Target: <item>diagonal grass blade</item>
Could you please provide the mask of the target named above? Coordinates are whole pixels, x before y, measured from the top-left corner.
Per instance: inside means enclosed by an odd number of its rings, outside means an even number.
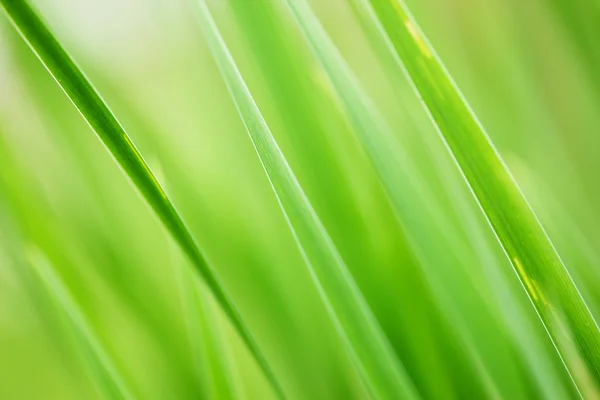
[[[31,248],[28,252],[32,268],[46,289],[49,296],[63,312],[74,335],[75,341],[80,351],[81,356],[85,358],[85,364],[98,389],[106,398],[124,400],[132,400],[136,398],[126,384],[113,362],[86,319],[82,311],[72,297],[52,266],[39,250]]]
[[[270,131],[217,28],[206,2],[199,0],[197,6],[201,25],[208,44],[270,182],[294,237],[329,313],[357,368],[367,389],[374,398],[418,398],[416,391],[368,306],[331,239],[325,230]]]
[[[125,131],[90,82],[46,26],[33,8],[25,0],[1,0],[0,3],[9,19],[98,136],[134,184],[202,276],[215,297],[254,356],[278,394],[283,398],[283,392],[268,364],[214,270],[208,263],[192,235],[172,203]]]
[[[515,345],[520,349],[526,363],[530,366],[540,391],[546,398],[561,399],[569,397],[560,379],[562,374],[569,374],[563,369],[553,369],[551,358],[545,351],[536,334],[535,324],[526,317],[524,306],[515,297],[510,284],[500,270],[502,267],[495,256],[495,252],[486,239],[486,226],[478,223],[476,215],[479,211],[470,207],[467,191],[460,190],[457,184],[461,186],[457,179],[463,180],[461,176],[450,169],[452,160],[447,156],[443,143],[436,136],[426,133],[418,136],[417,140],[422,140],[429,153],[438,166],[436,169],[447,197],[460,218],[459,222],[470,239],[473,249],[477,254],[477,260],[486,276],[500,310],[503,319],[514,339]],[[403,107],[402,112],[407,115],[414,128],[420,131],[429,128],[421,127],[421,122],[410,108],[400,91],[404,90],[406,81],[402,73],[403,69],[402,61],[398,57],[387,35],[368,0],[351,0],[351,4],[364,30],[382,62],[386,65]]]
[[[427,111],[468,183],[529,296],[541,319],[570,370],[584,365],[594,377],[596,385],[600,384],[600,331],[588,308],[555,249],[496,149],[434,50],[420,30],[404,3],[399,0],[370,0],[398,55],[402,61],[406,72]],[[564,337],[566,330],[572,336],[578,356],[573,359],[573,353],[562,348],[561,343],[571,339]],[[562,320],[567,329],[559,329],[556,320]]]

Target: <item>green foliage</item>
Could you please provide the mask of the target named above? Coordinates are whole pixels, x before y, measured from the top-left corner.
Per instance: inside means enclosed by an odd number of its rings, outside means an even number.
[[[66,331],[73,334],[75,342],[83,359],[82,363],[89,369],[89,373],[97,387],[102,398],[125,400],[131,400],[136,398],[126,384],[103,346],[100,342],[89,323],[51,266],[39,250],[33,248],[25,251],[29,254],[31,266],[40,282],[44,287],[48,297],[66,318],[69,329]]]
[[[596,383],[600,383],[600,329],[552,244],[491,141],[411,16],[401,2],[373,0],[373,4],[395,48],[434,122],[437,126],[488,219],[538,313],[559,349],[564,360],[571,369],[577,369],[583,361]]]
[[[163,189],[125,131],[88,80],[30,6],[24,1],[7,0],[2,2],[5,11],[15,26],[32,49],[102,141],[150,205],[198,270],[236,328],[277,390],[281,390],[264,357],[260,352],[237,310],[212,267],[208,264],[199,247]]]
[[[599,160],[600,95],[598,90],[597,7],[586,1],[446,0],[118,1],[97,2],[0,0],[7,18],[0,18],[0,378],[0,398],[287,399],[424,398],[594,399],[600,395],[598,312],[600,305]]]
[[[311,205],[267,126],[216,27],[207,5],[201,0],[199,6],[200,21],[209,45],[270,182],[299,248],[308,267],[326,307],[362,378],[370,394],[376,398],[416,398],[416,393],[402,366],[398,361],[384,335],[348,271],[346,265]]]

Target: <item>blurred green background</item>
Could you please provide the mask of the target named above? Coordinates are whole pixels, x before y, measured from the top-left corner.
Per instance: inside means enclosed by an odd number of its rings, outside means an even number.
[[[422,399],[536,398],[579,398],[578,392],[483,215],[407,81],[374,46],[350,0],[310,0],[311,7],[397,137],[396,145],[409,155],[430,198],[411,215],[396,216],[320,64],[316,61],[283,1],[218,0],[207,3],[250,90],[284,154]],[[105,397],[90,353],[102,352],[135,399],[273,398],[274,394],[245,347],[171,238],[84,121],[5,17],[0,25],[0,399],[92,399]],[[326,311],[202,35],[191,2],[183,0],[37,0],[32,2],[120,120],[177,206],[240,309],[291,399],[360,399],[368,397]],[[594,315],[600,313],[600,4],[585,0],[404,0],[491,137],[547,231]],[[442,262],[424,268],[401,218],[419,218],[433,206],[441,218],[436,226],[422,225],[428,239],[417,245]],[[600,398],[600,390],[582,367],[573,373],[585,398]],[[92,351],[80,342],[77,325],[95,342]],[[54,277],[40,281],[35,268]]]

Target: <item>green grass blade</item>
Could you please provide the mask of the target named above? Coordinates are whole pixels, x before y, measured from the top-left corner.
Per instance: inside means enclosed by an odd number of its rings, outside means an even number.
[[[528,319],[522,304],[514,296],[510,284],[500,270],[502,267],[486,238],[485,226],[478,223],[476,214],[478,210],[470,208],[468,193],[460,189],[457,179],[463,179],[451,169],[450,163],[446,162],[446,150],[437,137],[425,133],[417,138],[422,141],[437,165],[436,169],[444,191],[456,214],[460,216],[460,223],[467,235],[477,256],[476,262],[481,266],[490,285],[503,319],[517,346],[520,350],[526,363],[530,366],[540,392],[548,399],[563,399],[568,397],[567,390],[561,383],[560,375],[564,371],[553,368],[551,359],[536,335],[534,323]],[[405,86],[405,79],[402,75],[403,65],[394,50],[393,46],[368,0],[351,0],[351,4],[360,21],[367,36],[391,74],[391,78],[403,108],[402,113],[406,114],[415,129],[423,130],[419,123],[400,92]]]
[[[600,281],[600,255],[597,248],[590,241],[570,214],[569,210],[561,202],[545,181],[537,174],[522,160],[516,157],[511,157],[510,164],[512,169],[532,205],[536,208],[537,214],[564,259],[571,265],[577,264],[578,269],[572,272],[573,277],[579,288],[585,295],[586,299],[593,299],[589,305],[593,315],[596,319],[600,314],[598,307],[600,295],[599,285]]]
[[[348,117],[349,121],[372,164],[388,196],[391,206],[407,233],[411,247],[432,288],[438,304],[460,337],[463,347],[468,354],[489,397],[496,398],[509,395],[500,388],[500,369],[492,370],[490,357],[482,354],[488,348],[489,332],[476,331],[482,320],[468,320],[469,316],[459,310],[482,302],[486,298],[476,292],[476,284],[466,290],[461,279],[456,278],[464,267],[460,251],[462,245],[452,233],[454,228],[432,199],[432,195],[410,155],[399,146],[390,127],[378,111],[305,1],[299,0],[286,0],[293,15],[331,82],[332,87]],[[499,330],[496,322],[489,319],[489,330]],[[504,383],[503,390],[512,391],[511,385]]]
[[[52,299],[64,313],[68,321],[84,363],[98,389],[104,398],[119,400],[132,400],[136,398],[127,386],[110,357],[97,337],[83,313],[47,259],[37,249],[31,249],[28,253],[31,265]]]
[[[175,273],[179,288],[182,306],[186,322],[190,346],[192,350],[197,374],[202,388],[204,397],[227,400],[241,398],[241,391],[236,381],[234,371],[235,367],[228,356],[228,350],[224,331],[220,325],[214,304],[194,274],[180,263],[175,262]]]
[[[357,287],[347,268],[299,184],[261,114],[220,34],[205,1],[197,1],[200,21],[206,39],[274,191],[299,248],[331,317],[353,360],[369,392],[376,398],[418,398],[411,382],[396,357],[379,325]]]
[[[265,358],[262,354],[213,268],[208,264],[196,242],[172,203],[125,131],[89,81],[46,26],[42,20],[25,0],[1,0],[0,2],[12,23],[98,136],[155,212],[159,218],[178,243],[202,276],[215,297],[256,359],[276,391],[283,397],[283,393]]]
[[[456,161],[499,240],[545,326],[564,359],[568,358],[561,346],[564,334],[554,321],[563,320],[573,338],[581,360],[576,364],[585,365],[594,377],[596,384],[600,383],[600,334],[598,326],[556,251],[510,173],[479,122],[431,46],[427,41],[404,4],[397,0],[370,0],[423,103]],[[567,361],[567,366],[571,369],[579,367]]]

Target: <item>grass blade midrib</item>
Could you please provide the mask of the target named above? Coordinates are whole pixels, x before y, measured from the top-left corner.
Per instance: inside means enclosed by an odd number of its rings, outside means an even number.
[[[509,171],[481,125],[437,55],[420,30],[403,2],[396,0],[370,0],[373,5],[401,60],[408,76],[442,138],[446,144],[500,242],[539,315],[561,353],[566,358],[560,348],[560,334],[553,326],[553,321],[560,315],[564,316],[576,342],[580,356],[593,375],[596,383],[600,383],[600,334],[598,326],[555,249]]]
[[[218,302],[248,347],[277,393],[283,398],[283,392],[265,358],[262,354],[236,308],[213,269],[207,262],[199,247],[177,211],[146,163],[121,125],[89,81],[45,25],[41,19],[25,0],[0,0],[6,15],[43,64],[110,152],[171,234],[206,282]]]

